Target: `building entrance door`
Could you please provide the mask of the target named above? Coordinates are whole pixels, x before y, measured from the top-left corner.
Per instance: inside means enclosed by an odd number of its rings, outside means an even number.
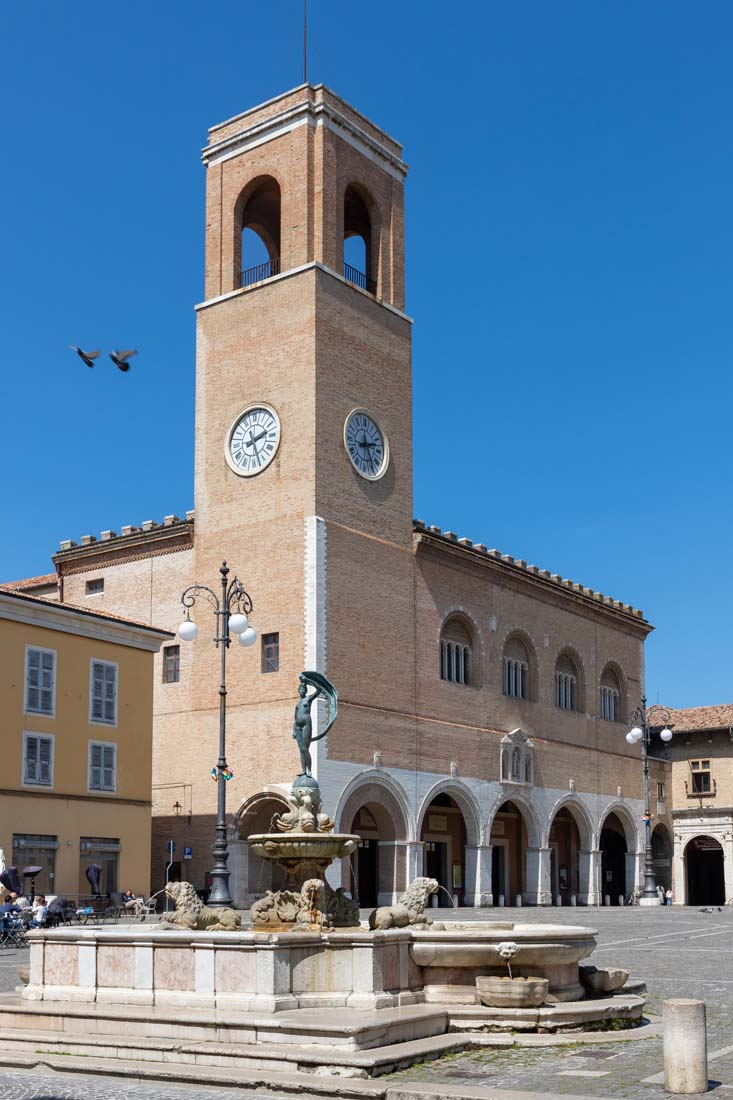
[[[447,874],[447,842],[437,841],[425,843],[425,872],[427,876],[436,879],[441,886],[445,886],[448,881]],[[451,906],[451,900],[442,890],[437,893],[438,906]]]
[[[362,839],[359,844],[358,851],[357,874],[357,885],[359,905],[363,908],[373,908],[378,906],[378,841],[374,839]]]
[[[685,851],[687,879],[687,905],[725,905],[724,868],[724,855],[722,847],[718,841],[708,836],[700,836],[690,841]]]
[[[492,850],[492,896],[494,906],[498,905],[500,895],[505,895],[506,871],[506,848],[502,845],[494,844]]]

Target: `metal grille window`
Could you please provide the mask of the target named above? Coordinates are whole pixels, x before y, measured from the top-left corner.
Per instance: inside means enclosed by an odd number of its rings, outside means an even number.
[[[262,635],[261,646],[262,644],[262,654],[261,669],[263,673],[279,672],[279,633],[275,632]]]
[[[504,658],[504,679],[503,692],[508,696],[519,699],[526,699],[528,695],[528,684],[529,668],[526,662],[513,658]]]
[[[29,785],[47,786],[51,787],[53,783],[53,737],[28,733],[24,733],[23,746],[23,783]]]
[[[117,720],[117,664],[104,661],[92,660],[91,665],[90,708],[90,720],[94,723],[99,723],[115,725]]]
[[[601,686],[601,717],[607,720],[614,721],[619,721],[619,692],[615,689],[609,686]]]
[[[115,743],[89,742],[89,790],[104,791],[115,793],[116,788],[116,747]]]
[[[576,700],[577,682],[575,677],[567,673],[557,672],[555,675],[555,700],[556,704],[560,709],[569,710],[576,710]]]
[[[690,765],[692,776],[692,793],[699,794],[710,793],[711,789],[711,781],[710,760],[700,760],[698,761],[690,761]]]
[[[56,655],[55,651],[33,647],[26,647],[25,712],[49,716],[53,716],[55,707],[55,677]]]
[[[171,645],[163,647],[163,683],[177,683],[180,679],[180,645]]]

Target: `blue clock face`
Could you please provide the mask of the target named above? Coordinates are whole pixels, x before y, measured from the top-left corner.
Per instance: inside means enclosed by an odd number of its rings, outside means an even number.
[[[389,461],[389,449],[387,440],[378,424],[365,409],[354,409],[347,418],[344,430],[344,444],[351,463],[359,474],[367,480],[376,480],[382,477],[386,471]]]
[[[268,406],[254,405],[245,410],[237,419],[229,431],[225,451],[225,456],[228,464],[238,475],[248,477],[260,473],[270,464],[277,451],[280,439],[280,422],[276,412]]]

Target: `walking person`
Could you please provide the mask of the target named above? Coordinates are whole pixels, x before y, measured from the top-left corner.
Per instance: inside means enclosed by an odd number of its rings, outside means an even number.
[[[665,894],[665,900],[666,906],[672,906],[673,894],[671,888],[668,888]]]

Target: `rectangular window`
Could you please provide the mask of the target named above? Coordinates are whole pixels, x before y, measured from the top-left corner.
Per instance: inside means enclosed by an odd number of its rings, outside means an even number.
[[[53,736],[30,733],[23,733],[23,784],[52,787],[53,783],[54,743]]]
[[[90,684],[90,722],[115,725],[117,720],[117,664],[110,662],[92,659],[91,663]]]
[[[601,689],[601,717],[610,721],[617,721],[619,718],[619,693],[613,688],[604,685]]]
[[[89,791],[104,791],[114,793],[116,789],[116,744],[103,742],[89,742]]]
[[[79,897],[89,899],[92,889],[87,873],[90,865],[95,864],[102,869],[99,878],[100,893],[107,894],[118,890],[118,865],[121,846],[119,838],[80,837],[79,846],[80,851],[78,889]]]
[[[263,634],[261,639],[262,650],[261,671],[264,673],[279,672],[279,633]]]
[[[36,714],[53,717],[55,710],[55,681],[56,651],[28,646],[26,650],[25,698],[25,713]]]
[[[555,696],[556,706],[561,709],[570,710],[576,710],[576,678],[567,673],[559,672],[555,674]]]
[[[657,798],[660,800],[664,800],[665,796],[665,787],[663,782],[657,782]]]
[[[104,590],[104,578],[96,578],[86,581],[85,587],[86,595],[101,594]]]
[[[711,792],[711,785],[710,760],[700,760],[698,761],[690,761],[690,766],[692,774],[692,794],[706,794]]]
[[[180,679],[180,645],[171,645],[163,647],[163,683],[177,683]]]

